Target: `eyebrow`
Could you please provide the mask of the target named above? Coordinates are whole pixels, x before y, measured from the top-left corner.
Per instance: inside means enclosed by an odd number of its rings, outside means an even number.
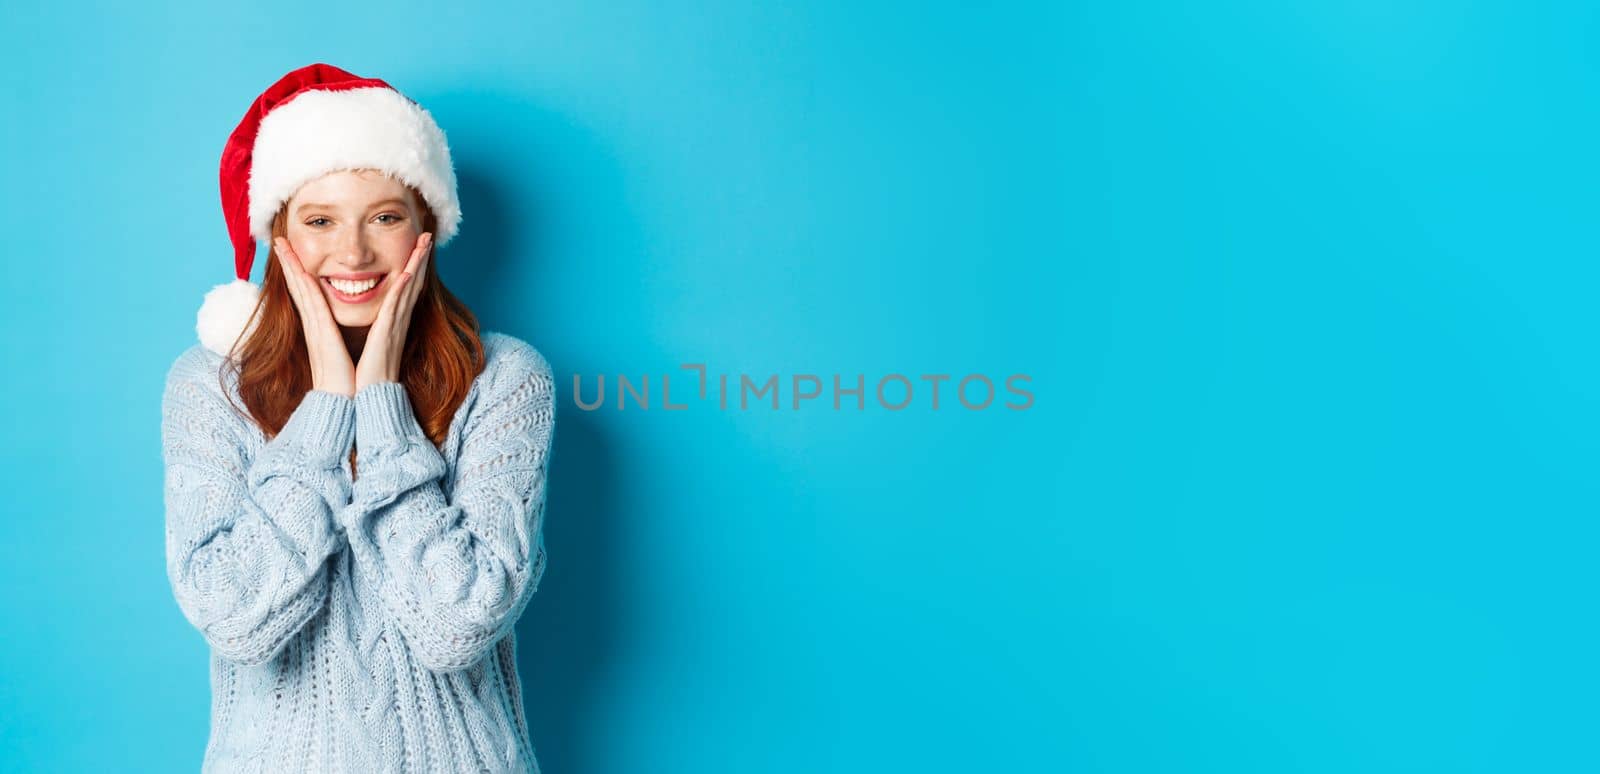
[[[299,213],[311,209],[320,209],[331,210],[336,209],[333,205],[322,203],[316,203],[307,202],[297,204],[294,212]],[[373,204],[369,209],[376,209],[388,205],[399,205],[406,208],[407,203],[404,199],[398,198],[390,198]]]

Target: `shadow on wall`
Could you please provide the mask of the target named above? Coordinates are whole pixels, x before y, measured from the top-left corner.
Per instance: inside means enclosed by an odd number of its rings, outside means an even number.
[[[549,553],[547,572],[516,629],[518,669],[524,691],[523,701],[537,758],[545,772],[598,772],[598,763],[584,755],[604,738],[583,726],[594,715],[588,710],[600,691],[619,639],[617,625],[622,605],[617,586],[615,538],[619,524],[616,465],[602,425],[585,411],[558,411],[557,450],[552,458],[547,506],[546,542]]]
[[[473,310],[483,328],[515,335],[546,353],[557,377],[557,407],[546,493],[546,546],[550,556],[546,572],[517,626],[517,671],[522,679],[523,707],[541,769],[579,774],[598,770],[591,745],[603,744],[603,733],[584,727],[617,647],[621,612],[614,540],[623,520],[614,494],[623,481],[601,422],[570,406],[561,375],[574,372],[548,353],[555,345],[539,335],[539,314],[523,283],[505,283],[506,274],[537,278],[548,253],[542,246],[547,209],[525,200],[525,192],[512,193],[493,177],[494,166],[461,165],[455,166],[464,214],[461,233],[449,250],[460,259],[439,265],[447,286]]]

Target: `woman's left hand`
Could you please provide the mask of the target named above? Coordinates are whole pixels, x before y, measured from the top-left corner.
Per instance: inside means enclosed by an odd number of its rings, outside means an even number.
[[[396,286],[385,296],[377,317],[369,330],[356,370],[356,390],[376,382],[398,382],[401,359],[412,314],[422,283],[416,276],[422,274],[431,255],[432,233],[425,232],[420,235],[405,269],[399,276]]]

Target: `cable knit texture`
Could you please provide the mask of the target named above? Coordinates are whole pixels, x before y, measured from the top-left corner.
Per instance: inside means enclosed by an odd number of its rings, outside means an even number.
[[[509,335],[489,331],[482,334],[488,362],[454,417],[442,448],[431,443],[416,419],[404,386],[394,381],[367,385],[352,397],[315,390],[307,392],[281,432],[270,440],[224,398],[223,388],[237,398],[237,385],[217,355],[197,343],[177,358],[167,376],[162,406],[167,573],[179,608],[211,647],[212,724],[202,763],[203,772],[539,772],[523,711],[514,628],[544,571],[543,512],[555,407],[555,385],[549,365],[535,348]]]

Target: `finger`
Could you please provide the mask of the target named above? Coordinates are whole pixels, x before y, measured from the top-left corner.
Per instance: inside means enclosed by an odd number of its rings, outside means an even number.
[[[415,297],[417,283],[415,279],[427,258],[432,242],[432,234],[424,231],[419,237],[417,243],[408,259],[406,267],[399,277],[398,285],[385,301],[391,316],[395,318],[403,317],[409,309],[409,304]]]
[[[380,304],[379,311],[369,330],[365,346],[356,366],[358,372],[365,372],[377,368],[380,360],[392,357],[390,344],[393,315],[393,299],[403,288],[404,274],[395,280],[396,285]]]
[[[395,278],[395,286],[383,299],[380,309],[379,318],[392,317],[396,309],[398,300],[405,291],[408,281],[408,273],[403,271]]]
[[[293,302],[301,322],[303,334],[307,344],[314,352],[324,337],[321,332],[322,325],[310,296],[311,292],[306,286],[303,269],[300,265],[297,257],[287,245],[285,240],[275,240],[281,260],[281,268]],[[315,357],[313,357],[313,367],[315,370]]]
[[[396,313],[397,318],[400,322],[401,330],[405,330],[409,323],[423,282],[423,277],[418,273],[408,273],[403,289],[404,297],[399,301]]]
[[[410,302],[412,286],[419,284],[416,276],[408,272],[405,276],[400,296],[391,312],[390,319],[390,327],[386,334],[390,356],[397,368],[402,360],[408,334],[412,306]]]
[[[406,295],[404,302],[404,308],[411,309],[419,297],[426,273],[427,264],[432,256],[426,253],[420,259],[416,268],[408,274],[407,282],[404,288]]]
[[[290,282],[293,290],[300,296],[300,300],[310,300],[305,297],[309,289],[305,279],[307,274],[299,259],[286,239],[279,237],[274,239],[279,251],[279,255],[283,260],[283,266],[286,277]]]
[[[426,255],[431,244],[431,233],[427,232],[423,232],[419,236],[411,254],[408,256],[408,260],[404,271],[408,272],[414,275],[417,273],[417,267],[420,261]]]
[[[425,232],[419,241],[420,243],[417,251],[417,255],[412,268],[408,270],[413,277],[421,276],[423,267],[432,252],[433,241],[433,234]]]
[[[403,330],[403,321],[401,317],[403,295],[411,279],[408,274],[402,273],[397,281],[398,285],[393,293],[386,299],[380,312],[380,322],[374,325],[382,325],[382,338],[388,351],[392,354],[397,348],[396,338],[399,331]]]
[[[409,321],[418,295],[417,290],[421,284],[421,279],[414,270],[402,273],[401,283],[394,294],[393,304],[390,310],[392,329],[397,338],[403,337],[404,333],[408,328]],[[394,342],[396,347],[403,346],[403,341]]]
[[[298,262],[296,257],[289,248],[286,240],[280,237],[274,237],[273,242],[279,262],[292,298],[298,307],[303,310],[304,306],[298,274]]]
[[[409,270],[412,279],[409,280],[406,287],[409,291],[408,304],[413,304],[420,294],[422,283],[421,278],[425,278],[427,265],[433,254],[433,235],[429,233],[424,233],[424,243],[420,248],[420,253],[413,268]]]
[[[286,278],[290,285],[291,293],[302,315],[304,322],[326,331],[330,330],[333,323],[332,312],[321,289],[320,282],[306,271],[285,237],[274,237],[274,244],[278,246],[280,255],[283,259]],[[316,329],[312,328],[307,334],[314,333]]]
[[[380,304],[379,311],[369,333],[368,342],[384,341],[392,328],[394,319],[396,299],[404,290],[405,276],[403,272],[395,281],[397,285],[387,294],[383,298]]]

